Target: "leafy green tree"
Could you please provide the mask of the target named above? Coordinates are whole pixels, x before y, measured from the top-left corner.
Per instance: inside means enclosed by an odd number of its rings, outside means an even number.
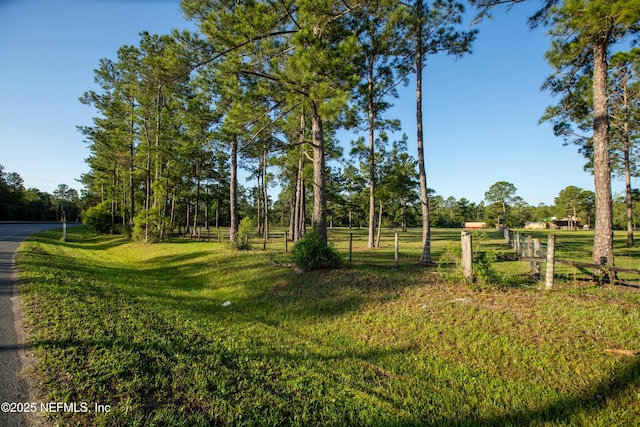
[[[637,31],[640,20],[640,3],[620,0],[573,0],[560,2],[547,1],[546,6],[531,20],[535,24],[543,24],[551,26],[552,49],[547,53],[547,58],[557,71],[556,75],[547,81],[546,86],[552,93],[564,95],[559,105],[571,105],[575,86],[583,84],[585,76],[592,76],[591,96],[593,117],[592,121],[593,165],[596,201],[596,212],[593,257],[593,263],[599,263],[604,257],[613,265],[612,218],[609,102],[608,91],[608,60],[611,49],[616,44],[626,39],[629,34]]]
[[[561,217],[568,216],[570,219],[570,227],[568,228],[575,230],[577,226],[578,211],[583,199],[583,189],[573,186],[569,186],[560,191],[559,195],[554,200],[556,211],[556,215]]]
[[[118,60],[114,62],[108,59],[101,59],[99,68],[95,70],[95,80],[102,92],[88,91],[79,99],[83,104],[93,106],[101,115],[93,119],[93,126],[78,128],[87,138],[91,155],[87,160],[92,172],[83,176],[83,182],[91,195],[96,195],[97,201],[110,200],[112,221],[115,222],[115,213],[119,204],[122,210],[128,205],[128,215],[122,215],[123,220],[131,226],[136,209],[135,202],[136,179],[135,174],[136,158],[135,158],[139,129],[137,118],[139,73],[138,64],[140,53],[138,49],[132,46],[123,46],[117,51]]]
[[[345,166],[342,180],[344,184],[342,189],[346,202],[348,222],[350,230],[355,223],[359,228],[361,223],[361,219],[366,217],[365,209],[367,197],[365,194],[366,190],[366,178],[356,166],[350,163]]]
[[[45,221],[54,219],[54,214],[51,200],[52,196],[35,188],[30,188],[24,191],[23,199],[26,205],[25,208],[25,214],[22,219],[33,221]]]
[[[111,206],[109,201],[106,201],[91,207],[82,212],[82,219],[84,226],[90,231],[99,234],[107,234],[113,231],[114,224],[112,220]]]
[[[561,217],[566,217],[581,218],[586,225],[591,225],[594,217],[595,209],[595,196],[594,192],[586,190],[573,186],[569,186],[560,191],[559,195],[554,199],[555,207],[555,215]],[[569,228],[575,229],[576,225],[574,222]]]
[[[612,174],[624,177],[627,206],[627,245],[633,245],[633,203],[631,195],[631,178],[638,175],[637,153],[638,147],[638,118],[640,98],[640,86],[638,80],[638,57],[640,50],[634,49],[629,52],[616,52],[609,60],[608,86],[609,100],[609,157]],[[584,168],[594,173],[593,106],[593,75],[585,74],[570,87],[570,79],[551,76],[544,86],[557,92],[562,90],[568,93],[562,103],[548,108],[541,121],[551,121],[554,125],[554,133],[569,143],[577,144],[581,153],[588,159]]]
[[[389,129],[399,130],[399,121],[385,119],[382,114],[392,105],[385,100],[389,97],[397,97],[396,86],[404,80],[409,71],[406,59],[398,55],[401,39],[396,29],[399,17],[397,1],[386,0],[367,4],[353,15],[353,26],[357,36],[357,42],[360,49],[361,77],[356,92],[356,101],[360,113],[363,117],[359,121],[366,124],[363,130],[367,131],[368,140],[369,219],[368,249],[375,247],[374,239],[376,224],[375,216],[376,204],[375,200],[376,190],[376,131],[383,132]]]
[[[52,203],[52,195],[33,188],[25,189],[23,179],[17,172],[5,172],[4,166],[0,165],[0,221],[15,220],[43,221],[56,219],[56,211]],[[77,192],[73,193],[69,191],[68,195],[72,197],[73,202],[77,202]],[[76,203],[72,206],[78,206]]]
[[[621,229],[626,229],[628,222],[627,204],[626,195],[619,195],[613,199],[614,223],[614,228]],[[632,189],[631,194],[633,204],[636,206],[640,203],[640,191],[636,189]],[[633,211],[632,222],[634,229],[640,224],[640,213],[637,209]]]
[[[303,143],[304,137],[305,120],[303,114],[302,119],[298,118],[298,123],[290,123],[286,132],[290,135],[289,140],[294,141],[298,138],[299,144],[276,154],[274,161],[280,172],[277,176],[282,190],[279,195],[280,200],[284,206],[288,206],[288,213],[289,235],[292,241],[298,241],[306,232],[306,209],[307,189],[309,185],[310,177],[306,152],[307,146]],[[290,118],[290,122],[296,122]]]
[[[425,4],[424,0],[416,0],[406,4],[407,24],[407,34],[408,47],[406,55],[414,61],[416,80],[416,110],[417,132],[417,156],[421,198],[423,237],[423,249],[419,264],[427,266],[434,265],[431,256],[430,217],[428,191],[426,176],[424,146],[422,101],[423,71],[428,55],[444,52],[459,57],[470,51],[476,34],[475,30],[459,32],[458,28],[461,24],[465,6],[453,0],[436,0],[429,4]]]
[[[373,248],[377,245],[375,244],[376,216],[376,207],[375,202],[377,194],[371,190],[376,188],[376,183],[380,183],[383,167],[384,169],[383,161],[387,154],[386,147],[388,140],[386,133],[381,132],[375,143],[369,141],[368,147],[365,142],[365,138],[361,137],[356,140],[351,142],[352,148],[350,152],[350,157],[359,160],[359,172],[364,180],[368,181],[369,191],[369,235],[368,248]],[[382,208],[382,203],[380,200],[380,216]],[[369,138],[374,134],[370,131]],[[382,225],[378,223],[378,229]]]
[[[548,222],[554,215],[553,211],[554,207],[553,206],[549,206],[541,202],[535,209],[533,220],[540,222]]]
[[[257,95],[270,100],[266,103],[257,101],[256,105],[268,105],[268,110],[258,113],[257,118],[270,116],[272,123],[295,111],[305,114],[311,121],[310,138],[304,140],[311,144],[313,171],[313,198],[312,224],[326,243],[326,140],[325,130],[327,123],[343,111],[355,82],[355,68],[350,60],[356,53],[356,45],[353,37],[346,29],[346,17],[353,9],[350,5],[324,0],[317,1],[241,3],[220,1],[216,2],[184,1],[182,5],[188,16],[200,21],[200,27],[207,36],[211,49],[209,62],[213,62],[234,52],[243,53],[242,59],[229,68],[228,75],[236,75],[246,81],[258,79],[262,82],[257,87],[269,87],[268,91],[258,91]],[[254,128],[254,136],[269,128],[258,120],[249,126],[261,123]],[[270,84],[261,86],[266,80]]]
[[[313,191],[314,199],[311,223],[325,244],[327,240],[326,203],[326,195],[325,122],[338,116],[346,105],[351,90],[357,79],[356,69],[351,65],[350,59],[356,55],[357,47],[353,36],[345,34],[342,17],[349,13],[351,6],[338,4],[330,0],[300,0],[297,23],[301,27],[292,39],[295,50],[284,71],[283,78],[290,79],[295,76],[294,85],[289,88],[293,102],[301,102],[310,113],[311,119],[311,143],[313,155]]]
[[[508,208],[519,199],[516,195],[517,188],[513,184],[505,181],[500,181],[493,184],[485,194],[485,200],[493,205],[498,207],[502,215],[503,225],[508,226],[507,216]],[[497,220],[497,226],[501,225],[500,217],[498,215]]]
[[[510,210],[509,219],[510,222],[513,226],[520,227],[524,226],[525,223],[533,220],[535,216],[535,208],[527,203],[525,200],[520,197],[516,197],[516,199],[513,203],[513,205]]]
[[[393,143],[392,148],[383,165],[383,173],[381,177],[381,199],[388,204],[394,219],[399,220],[402,231],[407,231],[408,223],[408,209],[410,205],[418,199],[418,182],[416,179],[416,160],[407,153],[407,138],[404,134],[402,139]]]
[[[21,212],[23,207],[23,201],[22,199],[24,188],[22,179],[19,174],[12,172],[8,173],[4,171],[4,167],[0,164],[0,219],[5,220],[11,220],[20,219]]]
[[[610,110],[612,151],[612,171],[617,175],[624,175],[625,187],[627,246],[633,246],[634,242],[633,199],[631,184],[632,176],[636,177],[640,174],[638,162],[640,130],[640,48],[635,48],[628,52],[617,52],[611,57],[609,80],[610,84],[609,97],[611,106]]]
[[[56,220],[76,221],[79,218],[80,212],[79,204],[80,200],[79,195],[76,189],[72,188],[65,184],[59,184],[57,188],[53,192],[53,200],[56,205]]]

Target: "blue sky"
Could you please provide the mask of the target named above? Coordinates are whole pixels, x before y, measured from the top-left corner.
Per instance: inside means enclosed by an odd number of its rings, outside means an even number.
[[[537,1],[513,8],[508,14],[497,10],[492,20],[483,22],[471,55],[457,60],[444,56],[429,57],[424,86],[426,158],[428,186],[444,197],[466,198],[477,203],[492,184],[498,181],[509,181],[517,187],[517,194],[531,205],[552,204],[559,191],[570,184],[593,191],[593,178],[582,170],[584,160],[573,146],[566,147],[552,133],[550,126],[536,124],[546,107],[555,101],[538,89],[551,70],[543,57],[550,44],[543,30],[529,31],[525,19],[534,11]],[[27,186],[51,192],[61,183],[80,189],[76,179],[89,170],[84,160],[89,154],[83,137],[75,128],[79,125],[90,125],[94,111],[77,100],[85,91],[95,89],[93,72],[101,58],[115,58],[118,48],[126,44],[138,45],[140,31],[167,33],[174,28],[185,29],[193,26],[182,18],[178,0],[0,0],[0,146],[0,162],[7,172],[18,172]],[[409,151],[415,158],[415,103],[414,86],[411,82],[400,94],[388,116],[402,119],[403,130],[409,137]],[[614,192],[622,191],[622,182],[614,182]]]

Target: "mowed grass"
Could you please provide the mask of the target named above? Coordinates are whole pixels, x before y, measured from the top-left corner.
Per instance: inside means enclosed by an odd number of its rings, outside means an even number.
[[[18,260],[20,289],[25,307],[29,346],[39,358],[32,374],[41,401],[109,405],[109,412],[41,414],[49,424],[122,426],[273,425],[391,426],[504,425],[636,425],[640,416],[640,356],[630,354],[640,349],[640,293],[631,289],[568,283],[546,292],[533,287],[470,290],[469,286],[445,283],[432,271],[404,263],[399,270],[392,269],[393,261],[369,268],[359,261],[338,270],[299,274],[291,267],[276,238],[267,251],[232,252],[225,244],[184,240],[145,246],[112,236],[91,237],[81,228],[72,228],[62,243],[59,230],[42,233],[23,245]],[[359,248],[357,257],[372,259],[387,248],[371,251]],[[435,241],[452,233],[434,231],[434,245],[441,253],[446,245]]]

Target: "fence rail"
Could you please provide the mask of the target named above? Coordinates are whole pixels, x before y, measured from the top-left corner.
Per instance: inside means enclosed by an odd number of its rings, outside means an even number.
[[[584,250],[584,243],[577,244],[573,241],[558,241],[555,237],[563,238],[553,234],[547,235],[546,241],[540,233],[535,233],[539,238],[507,229],[500,229],[497,238],[491,238],[490,246],[499,248],[502,253],[507,251],[513,253],[500,261],[504,269],[513,270],[508,266],[513,260],[523,264],[515,269],[545,282],[547,288],[553,287],[555,280],[561,279],[610,281],[640,288],[640,270],[634,267],[640,264],[640,258],[632,259],[616,254],[616,266],[610,263],[594,264],[586,261],[591,260],[591,254]],[[365,249],[362,243],[367,242],[362,230],[331,229],[329,235],[330,243],[351,263],[400,268],[401,266],[418,265],[421,255],[421,232],[405,233],[387,229],[383,234],[382,245],[373,250]],[[447,229],[441,231],[434,240],[432,235],[432,252],[436,260],[446,249],[447,245],[455,244],[457,239],[463,250],[462,274],[473,281],[473,250],[483,251],[483,249],[469,247],[472,234],[460,229]],[[256,235],[252,239],[254,247],[279,251],[288,252],[292,243],[286,230],[274,230],[268,235],[268,240]],[[190,229],[188,234],[184,233],[178,235],[192,239],[225,242],[229,239],[228,229],[198,227]],[[522,265],[528,263],[528,268]]]
[[[607,259],[603,257],[598,264],[587,262],[563,259],[559,258],[556,249],[556,236],[552,234],[548,236],[545,255],[544,250],[545,246],[541,244],[540,239],[535,238],[507,229],[500,229],[500,232],[505,239],[505,243],[513,248],[514,254],[517,260],[530,262],[538,268],[542,262],[546,262],[547,268],[545,279],[545,287],[550,289],[553,285],[555,266],[557,264],[565,265],[589,270],[593,270],[592,278],[604,283],[615,283],[639,287],[639,284],[618,278],[616,273],[629,273],[635,275],[640,276],[640,269],[615,266],[610,264]],[[540,273],[538,270],[537,274],[538,278]]]

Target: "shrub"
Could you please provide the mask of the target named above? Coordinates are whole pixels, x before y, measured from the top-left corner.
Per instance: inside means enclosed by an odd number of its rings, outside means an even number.
[[[331,247],[324,244],[320,235],[314,230],[308,232],[297,242],[292,249],[292,255],[294,263],[299,267],[306,271],[329,268],[339,268],[342,262],[340,255]]]
[[[437,266],[445,280],[450,283],[455,283],[464,282],[465,279],[462,273],[462,253],[461,244],[450,242],[438,261]]]
[[[112,220],[111,207],[110,202],[106,201],[87,209],[82,214],[82,219],[83,223],[90,232],[101,234],[108,234],[112,232],[113,225]]]
[[[137,241],[148,243],[155,243],[160,241],[162,237],[164,222],[160,215],[160,212],[158,208],[152,208],[148,210],[141,210],[134,218],[133,238]]]
[[[247,250],[251,249],[251,245],[249,242],[254,225],[252,218],[246,217],[241,219],[238,229],[238,233],[236,242],[231,242],[235,249],[240,250]]]
[[[474,281],[469,283],[463,275],[462,268],[462,250],[460,244],[452,242],[448,244],[447,248],[438,261],[438,267],[442,273],[442,277],[448,282],[453,283],[467,283],[471,289],[475,290],[488,287],[500,287],[506,285],[508,282],[507,278],[496,270],[495,265],[499,258],[499,254],[495,249],[480,251],[482,245],[487,239],[486,233],[473,234],[474,243],[477,235],[477,244],[475,249],[479,252],[474,252],[472,272]]]
[[[498,252],[495,250],[490,250],[474,254],[473,265],[473,274],[477,284],[481,287],[487,287],[496,286],[500,287],[506,285],[508,281],[505,276],[499,273],[495,268],[495,263],[498,259]]]

